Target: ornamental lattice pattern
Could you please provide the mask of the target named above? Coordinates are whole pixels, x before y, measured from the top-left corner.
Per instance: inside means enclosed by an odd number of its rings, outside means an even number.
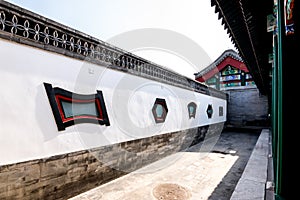
[[[193,80],[179,74],[173,72],[161,66],[139,57],[114,46],[73,29],[36,14],[13,5],[6,2],[0,2],[0,37],[31,45],[36,47],[41,48],[77,58],[116,69],[124,71],[147,78],[173,85],[198,92],[208,94],[215,96],[225,96],[217,91],[213,91],[213,89],[209,89],[205,86]]]

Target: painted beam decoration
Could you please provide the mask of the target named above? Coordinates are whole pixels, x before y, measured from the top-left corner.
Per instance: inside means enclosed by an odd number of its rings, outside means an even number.
[[[295,13],[294,6],[294,0],[285,0],[285,23],[286,35],[293,35],[295,31],[294,28],[295,30],[294,21],[294,11]]]
[[[97,91],[95,94],[87,95],[78,94],[56,87],[53,88],[51,84],[47,83],[44,83],[45,90],[46,90],[50,105],[51,105],[52,111],[59,131],[65,130],[66,127],[74,125],[76,123],[95,123],[108,126],[110,125],[102,93],[101,91]]]

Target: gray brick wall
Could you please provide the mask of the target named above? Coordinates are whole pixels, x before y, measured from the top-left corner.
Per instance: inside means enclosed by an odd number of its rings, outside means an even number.
[[[254,126],[266,126],[268,123],[268,99],[266,95],[261,95],[256,87],[243,87],[239,88],[227,90],[225,91],[228,95],[228,102],[227,125],[230,126],[237,127]]]
[[[39,199],[44,200],[51,199],[66,199],[88,190],[131,172],[169,155],[184,150],[202,140],[200,136],[203,130],[207,130],[206,137],[212,136],[216,133],[222,131],[224,124],[220,123],[218,124],[210,125],[210,127],[197,128],[154,136],[120,143],[93,149],[75,152],[62,155],[58,155],[47,158],[0,166],[0,199],[19,199],[26,200]]]

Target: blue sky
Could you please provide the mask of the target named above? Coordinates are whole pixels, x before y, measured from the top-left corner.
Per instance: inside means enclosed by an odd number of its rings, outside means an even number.
[[[39,14],[104,41],[106,41],[125,32],[140,29],[148,28],[165,29],[184,35],[202,47],[209,57],[210,61],[203,61],[199,67],[188,70],[180,71],[186,75],[192,77],[194,72],[198,71],[208,65],[219,56],[227,49],[236,49],[231,42],[229,36],[224,29],[214,12],[214,8],[210,6],[210,0],[136,0],[35,0],[7,0],[7,1]],[[134,53],[154,62],[171,68],[175,71],[185,65],[190,65],[175,55],[166,55],[166,51],[159,51],[149,48],[146,50],[135,51]]]

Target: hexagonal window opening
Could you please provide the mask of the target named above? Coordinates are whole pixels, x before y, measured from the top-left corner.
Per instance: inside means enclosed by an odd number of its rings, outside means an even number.
[[[211,118],[213,114],[213,108],[211,104],[209,104],[206,111],[208,118]]]
[[[152,108],[152,112],[156,123],[163,123],[165,121],[168,111],[167,105],[165,99],[157,98],[156,98],[155,102]]]

